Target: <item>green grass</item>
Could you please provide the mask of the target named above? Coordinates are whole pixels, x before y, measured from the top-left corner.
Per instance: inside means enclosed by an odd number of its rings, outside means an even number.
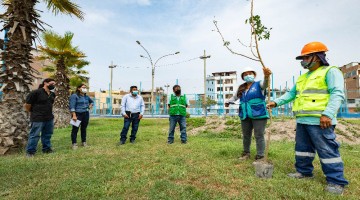
[[[23,154],[13,155],[0,158],[0,199],[343,199],[357,199],[360,195],[359,146],[343,145],[341,149],[342,157],[345,162],[345,174],[350,183],[343,197],[329,195],[323,191],[326,182],[321,170],[318,158],[314,161],[315,169],[315,179],[309,180],[295,180],[287,178],[286,174],[294,171],[294,142],[272,142],[269,156],[275,166],[274,178],[266,180],[255,177],[251,159],[243,163],[237,160],[242,150],[242,142],[238,135],[222,133],[217,134],[210,131],[206,131],[196,136],[189,136],[188,144],[184,145],[180,144],[179,134],[177,132],[175,143],[171,145],[166,144],[167,139],[168,119],[145,119],[141,121],[136,144],[116,145],[119,139],[119,133],[123,123],[122,119],[92,119],[88,129],[88,139],[89,147],[72,151],[70,147],[70,128],[56,130],[52,140],[56,153],[47,155],[40,153],[30,159],[25,158]],[[252,148],[252,159],[254,156],[255,148],[253,143]]]

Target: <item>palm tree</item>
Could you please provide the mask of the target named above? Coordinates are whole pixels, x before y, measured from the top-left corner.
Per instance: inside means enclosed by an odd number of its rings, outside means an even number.
[[[50,62],[56,64],[56,66],[46,66],[44,69],[45,71],[52,72],[56,83],[56,91],[57,97],[54,104],[55,126],[58,127],[64,127],[68,126],[70,114],[69,109],[70,83],[70,79],[73,79],[73,83],[77,80],[83,81],[86,77],[82,75],[87,74],[86,70],[81,69],[90,63],[82,58],[86,56],[78,48],[72,45],[72,41],[74,34],[70,32],[66,32],[63,36],[51,31],[47,31],[43,33],[42,38],[46,46],[40,46],[39,48],[43,55],[38,58],[41,60],[50,60]]]
[[[4,50],[1,54],[3,63],[0,70],[0,90],[3,94],[0,103],[0,155],[9,153],[24,146],[27,140],[28,118],[27,114],[22,107],[25,101],[25,98],[29,91],[29,87],[32,83],[36,72],[30,65],[32,58],[31,52],[33,44],[39,33],[44,30],[44,22],[41,21],[39,12],[35,9],[35,5],[40,2],[37,0],[1,0],[6,10],[4,13],[0,14],[0,18],[3,23],[3,27],[1,31],[5,31]],[[84,14],[78,5],[69,0],[42,0],[47,6],[54,14],[64,13],[69,15],[73,15],[83,20]]]

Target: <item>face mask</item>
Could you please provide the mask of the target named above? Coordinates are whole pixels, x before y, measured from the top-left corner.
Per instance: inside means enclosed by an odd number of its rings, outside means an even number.
[[[178,95],[181,94],[181,90],[176,90],[175,93],[176,94]]]
[[[138,91],[132,91],[132,95],[137,96],[138,95]]]
[[[313,68],[316,64],[318,62],[311,62],[301,61],[301,66],[305,69],[309,69]]]
[[[87,89],[85,88],[81,88],[81,91],[84,93],[88,92],[87,91]]]
[[[248,83],[254,82],[255,77],[253,76],[255,75],[248,75],[244,77],[244,80]]]
[[[49,85],[48,88],[50,91],[55,89],[55,86],[53,85]]]

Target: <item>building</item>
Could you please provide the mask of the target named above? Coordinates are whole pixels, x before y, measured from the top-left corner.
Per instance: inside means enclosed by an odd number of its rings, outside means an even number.
[[[219,103],[217,105],[211,106],[210,111],[211,113],[211,109],[224,109],[224,104],[225,100],[231,98],[234,94],[234,92],[236,92],[238,86],[237,83],[237,72],[235,71],[229,71],[225,72],[216,72],[206,78],[206,97],[207,97]]]
[[[358,62],[352,62],[350,63],[345,65],[341,67],[340,68],[344,75],[344,81],[347,103],[347,107],[348,105],[349,112],[354,112],[358,109],[360,108],[360,63]]]
[[[110,102],[110,95],[108,90],[104,91],[96,92],[88,92],[89,97],[93,99],[95,103],[94,107],[93,114],[97,114],[106,115],[111,113],[113,115],[121,115],[121,103],[124,95],[128,94],[130,91],[116,90],[112,90],[112,102]],[[154,96],[153,114],[165,114],[167,109],[166,105],[167,101],[167,97],[162,88],[156,88],[156,92]],[[151,91],[141,91],[140,94],[143,98],[145,106],[145,114],[151,114]]]

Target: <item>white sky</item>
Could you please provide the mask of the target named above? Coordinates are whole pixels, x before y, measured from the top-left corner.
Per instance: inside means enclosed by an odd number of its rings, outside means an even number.
[[[110,80],[110,72],[108,67],[111,61],[120,66],[125,66],[130,68],[114,68],[113,89],[123,89],[128,90],[131,85],[139,85],[141,81],[143,89],[149,90],[151,86],[151,70],[149,61],[139,56],[141,54],[146,55],[145,51],[134,41],[139,40],[149,52],[154,61],[163,55],[180,51],[180,54],[162,59],[158,64],[161,65],[178,62],[201,56],[204,50],[212,56],[207,61],[207,74],[220,71],[236,71],[241,72],[242,68],[249,66],[255,68],[258,73],[257,80],[262,79],[262,72],[260,64],[232,54],[224,47],[218,33],[211,31],[215,28],[212,21],[216,19],[226,39],[231,42],[230,46],[235,50],[246,54],[250,54],[249,50],[243,47],[237,42],[238,38],[245,42],[249,42],[249,26],[244,24],[245,19],[249,17],[250,2],[245,0],[93,0],[78,0],[77,2],[86,14],[84,21],[62,15],[54,16],[46,11],[42,15],[42,19],[47,23],[53,26],[53,30],[61,34],[68,30],[75,33],[74,44],[86,53],[91,64],[86,68],[90,73],[90,82],[91,90],[108,89]],[[261,54],[266,65],[271,68],[274,74],[274,84],[276,88],[285,86],[286,81],[292,87],[292,76],[298,77],[301,69],[299,62],[294,59],[300,52],[304,44],[313,41],[320,41],[326,44],[329,50],[327,54],[331,65],[341,66],[351,62],[359,62],[360,28],[360,0],[255,0],[255,13],[260,15],[265,26],[272,27],[270,40],[260,42]],[[156,68],[155,75],[155,86],[173,85],[178,79],[184,93],[201,93],[203,89],[203,60],[197,59],[192,61],[176,65]],[[42,2],[37,7],[41,10],[46,10]]]

